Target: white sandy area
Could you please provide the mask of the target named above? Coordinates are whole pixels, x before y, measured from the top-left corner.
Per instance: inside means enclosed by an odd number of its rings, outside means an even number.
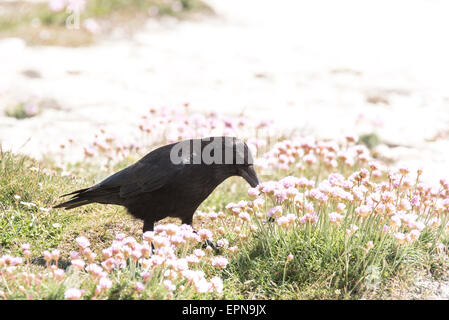
[[[424,180],[434,184],[442,177],[449,177],[449,138],[429,141],[435,134],[449,132],[449,43],[447,39],[449,2],[434,0],[385,1],[327,0],[306,1],[226,0],[206,0],[216,10],[217,16],[178,22],[171,19],[151,20],[131,38],[126,38],[118,32],[92,46],[82,48],[28,47],[19,39],[0,39],[0,113],[13,100],[35,94],[42,98],[55,99],[61,109],[48,109],[34,118],[18,120],[0,115],[0,139],[4,148],[27,153],[37,157],[57,151],[60,143],[70,136],[81,144],[90,142],[101,124],[112,127],[120,137],[134,131],[137,120],[149,107],[168,106],[178,107],[188,101],[194,110],[214,110],[221,113],[238,114],[242,112],[249,117],[274,119],[278,125],[325,138],[340,137],[348,133],[361,134],[375,132],[385,141],[398,147],[379,146],[381,152],[401,164],[424,168]],[[374,104],[366,101],[369,96],[386,98],[389,104]],[[36,70],[42,78],[28,78],[21,73],[25,70]],[[70,150],[73,159],[83,159],[82,147]]]

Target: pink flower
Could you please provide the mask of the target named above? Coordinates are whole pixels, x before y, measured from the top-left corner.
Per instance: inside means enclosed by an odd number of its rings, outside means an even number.
[[[399,244],[401,244],[405,242],[406,238],[404,234],[400,232],[397,232],[395,235],[395,237]]]
[[[86,4],[86,0],[68,0],[67,10],[74,13],[81,13],[85,8]]]
[[[218,247],[227,248],[229,247],[229,244],[228,240],[223,238],[224,239],[220,239],[217,241],[217,245]]]
[[[86,268],[86,272],[87,271],[93,275],[97,277],[99,277],[103,274],[103,270],[99,265],[92,263],[93,264],[89,264]]]
[[[228,261],[225,257],[219,256],[218,256],[211,259],[212,266],[215,266],[221,268],[225,268],[227,266],[228,262]]]
[[[82,291],[78,289],[74,288],[71,288],[71,289],[66,290],[64,295],[65,299],[72,300],[78,300],[80,299],[82,295]]]
[[[126,238],[126,235],[123,233],[120,233],[116,234],[115,238],[117,241],[121,241]]]
[[[55,12],[63,10],[65,8],[66,2],[65,0],[50,0],[49,5],[50,9]]]
[[[100,26],[98,24],[94,19],[90,18],[89,18],[85,20],[83,24],[84,28],[86,28],[89,32],[93,34],[97,34],[100,30]],[[110,139],[112,138],[107,138]]]
[[[173,291],[176,290],[176,285],[173,284],[172,281],[167,279],[168,280],[164,280],[163,283],[164,287],[169,291]]]
[[[44,258],[45,262],[46,260],[47,262],[52,260],[51,253],[49,251],[45,250],[43,253]]]
[[[390,218],[391,224],[392,227],[396,227],[397,228],[401,227],[402,224],[400,216],[396,215],[395,215]]]
[[[217,292],[218,293],[222,293],[223,289],[223,282],[221,278],[214,276],[216,277],[211,278],[210,282],[211,286],[211,289]]]
[[[339,223],[343,220],[343,216],[340,214],[336,212],[333,212],[329,213],[329,221],[332,223],[338,224]]]
[[[199,249],[195,249],[193,252],[193,254],[199,258],[203,258],[201,257],[205,256],[205,252],[203,250]]]
[[[279,225],[283,227],[288,227],[290,223],[289,224],[289,220],[286,216],[282,216],[277,219],[278,226]]]
[[[80,255],[80,253],[76,251],[71,251],[70,254],[70,258],[73,259],[78,259]]]
[[[359,229],[356,225],[352,224],[351,224],[349,229],[345,229],[347,230],[345,231],[348,236],[352,235],[353,234]]]
[[[260,191],[256,188],[251,188],[248,190],[248,194],[253,198],[257,198],[257,197],[260,193]]]
[[[64,270],[60,269],[56,269],[53,273],[55,278],[58,280],[64,279],[63,278],[65,274]]]
[[[76,238],[76,241],[79,246],[84,249],[89,247],[90,246],[90,242],[89,241],[86,237],[82,236],[80,236]]]
[[[250,219],[250,215],[246,212],[242,212],[239,214],[239,218],[247,222],[249,222],[251,218]]]
[[[106,277],[102,277],[101,279],[100,277],[99,284],[97,286],[97,291],[101,292],[105,290],[110,289],[112,286],[112,281]]]
[[[60,251],[56,249],[54,249],[53,251],[52,249],[51,256],[53,260],[58,260],[60,255]]]
[[[95,149],[93,147],[89,146],[85,147],[84,148],[84,155],[87,157],[93,157],[96,153]]]
[[[398,210],[404,210],[406,211],[411,209],[411,205],[410,202],[406,199],[401,199],[398,205]]]
[[[343,203],[338,203],[337,206],[336,211],[341,214],[343,213],[346,208],[346,205]]]
[[[362,217],[364,217],[368,216],[371,212],[371,208],[365,205],[362,205],[355,209],[355,212]]]
[[[143,233],[143,239],[144,239],[149,242],[153,241],[155,233],[153,232],[155,231],[145,231],[147,232]]]
[[[291,187],[286,190],[286,196],[290,199],[294,199],[298,194],[298,190],[296,188],[292,187]]]
[[[303,161],[307,164],[311,165],[315,163],[316,163],[317,159],[313,154],[309,154],[303,157]]]
[[[200,262],[199,258],[196,256],[192,254],[186,257],[186,259],[187,263],[192,264],[196,264]]]
[[[194,280],[194,286],[195,288],[198,293],[205,293],[209,291],[210,285],[208,281],[203,277],[202,277]]]
[[[202,241],[211,240],[212,240],[212,232],[210,230],[206,229],[202,229],[198,231],[198,235],[199,235]]]
[[[421,231],[416,230],[412,230],[410,233],[410,238],[413,240],[417,240],[419,237],[421,233],[419,232]]]
[[[137,282],[136,285],[136,290],[140,292],[144,290],[145,289],[145,285],[140,282]]]
[[[151,276],[150,272],[146,271],[147,272],[143,272],[142,271],[141,276],[144,281],[147,281],[150,277]]]
[[[254,200],[253,203],[254,207],[258,209],[261,209],[263,206],[265,202],[265,200],[261,198],[258,198]]]
[[[282,214],[282,207],[280,206],[276,206],[272,208],[268,211],[268,217],[273,217],[274,215],[274,217],[278,216]]]

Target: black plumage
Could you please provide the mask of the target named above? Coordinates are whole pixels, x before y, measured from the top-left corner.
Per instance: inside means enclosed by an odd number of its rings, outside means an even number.
[[[64,196],[72,195],[70,200],[60,204],[54,207],[70,209],[91,203],[111,204],[125,206],[131,215],[144,221],[143,232],[153,230],[154,223],[166,217],[173,217],[180,218],[183,223],[191,225],[194,212],[219,184],[229,177],[234,176],[242,176],[253,188],[259,184],[257,175],[253,167],[251,152],[243,141],[232,137],[211,137],[200,139],[192,139],[160,147],[151,152],[134,164],[114,174],[92,187],[75,191]]]

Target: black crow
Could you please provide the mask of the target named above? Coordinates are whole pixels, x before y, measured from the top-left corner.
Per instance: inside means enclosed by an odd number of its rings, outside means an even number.
[[[136,163],[114,174],[97,184],[89,188],[78,190],[62,196],[72,195],[71,199],[54,207],[70,209],[92,203],[111,204],[125,206],[131,215],[144,221],[143,232],[153,230],[154,223],[166,217],[173,217],[180,218],[182,223],[191,225],[194,213],[199,206],[212,192],[216,187],[229,177],[234,176],[242,176],[253,188],[259,184],[258,178],[253,166],[253,161],[251,153],[245,142],[233,137],[209,137],[209,138],[185,140],[158,148],[149,153]]]

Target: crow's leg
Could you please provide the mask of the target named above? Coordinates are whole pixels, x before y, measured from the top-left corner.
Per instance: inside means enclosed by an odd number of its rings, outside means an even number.
[[[144,221],[143,228],[143,233],[145,233],[147,231],[153,231],[154,229],[154,220],[145,219]]]
[[[217,253],[219,253],[220,252],[218,247],[213,241],[207,240],[203,243],[203,248],[207,248],[207,246],[209,246]],[[182,224],[186,224],[192,226],[193,232],[197,233],[195,229],[193,229],[192,222],[192,217],[188,218],[186,218],[182,219]]]
[[[154,227],[154,220],[146,219],[144,220],[143,229],[143,233],[147,232],[148,231],[153,231]],[[153,254],[155,250],[155,248],[152,242],[151,245],[151,247]]]

